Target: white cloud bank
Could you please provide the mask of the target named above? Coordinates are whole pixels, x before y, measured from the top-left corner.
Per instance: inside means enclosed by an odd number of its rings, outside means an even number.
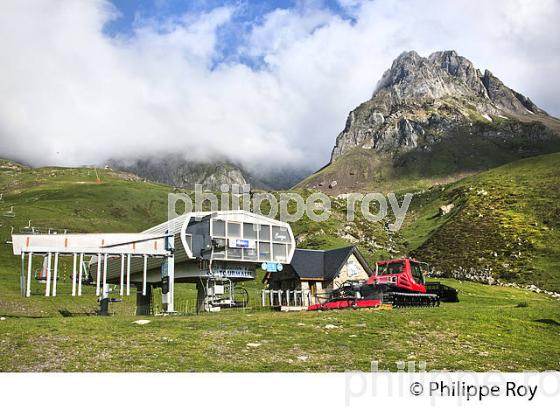
[[[313,2],[290,10],[275,10],[253,25],[249,35],[238,39],[238,54],[266,62],[257,70],[230,58],[214,65],[220,47],[217,29],[229,25],[236,8],[222,7],[206,13],[158,23],[150,20],[138,23],[133,36],[112,38],[102,33],[105,23],[116,17],[114,8],[104,1],[40,0],[30,2],[0,1],[0,156],[15,158],[36,165],[54,164],[71,165],[98,163],[110,157],[151,155],[155,153],[178,152],[192,158],[228,157],[254,169],[282,166],[316,168],[327,162],[336,136],[343,127],[348,111],[369,97],[382,73],[403,50],[415,49],[424,56],[435,50],[454,49],[471,60],[480,68],[488,68],[508,85],[530,97],[536,103],[554,115],[560,114],[560,32],[560,3],[556,1],[397,1],[379,0],[372,2],[340,1],[354,21],[344,20]]]

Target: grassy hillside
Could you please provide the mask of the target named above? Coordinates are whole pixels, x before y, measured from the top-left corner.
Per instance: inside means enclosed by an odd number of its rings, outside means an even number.
[[[374,192],[389,192],[424,189],[434,185],[444,184],[459,180],[468,175],[487,170],[523,158],[560,151],[560,121],[552,117],[538,116],[536,122],[535,117],[519,116],[508,118],[497,116],[484,118],[474,109],[467,113],[471,122],[457,125],[444,132],[437,128],[427,128],[418,147],[397,153],[380,152],[370,149],[356,148],[339,157],[333,162],[297,184],[297,188],[314,188],[330,194],[365,191]],[[459,103],[453,99],[447,103],[464,106],[465,102]],[[333,181],[337,182],[336,186],[330,186]]]
[[[92,287],[84,287],[85,298],[74,298],[70,296],[71,267],[68,260],[63,260],[60,267],[59,292],[56,298],[21,299],[19,286],[20,260],[12,255],[11,245],[7,244],[13,227],[15,234],[26,227],[30,219],[32,226],[46,230],[50,228],[61,231],[65,229],[74,232],[139,232],[167,219],[167,195],[174,189],[165,185],[145,182],[131,174],[102,170],[97,170],[102,184],[97,183],[95,170],[86,168],[46,168],[34,169],[4,160],[0,164],[0,192],[3,196],[0,206],[0,290],[3,296],[0,300],[0,315],[47,316],[74,313],[88,314],[95,312],[96,300]],[[293,229],[300,246],[318,249],[325,249],[357,243],[370,261],[404,254],[400,236],[387,230],[383,224],[370,224],[358,213],[356,220],[350,223],[345,220],[345,201],[333,199],[333,213],[331,218],[323,223],[315,222],[306,217],[294,224]],[[193,285],[177,285],[176,304],[179,309],[191,312],[194,308],[195,291]],[[255,305],[260,301],[261,280],[247,282],[243,285],[250,292],[251,303]],[[131,314],[134,310],[134,295],[123,303],[113,305],[112,309],[118,313]],[[33,280],[31,292],[38,295],[44,293],[44,285]],[[42,262],[40,258],[35,258],[33,270],[38,272]],[[311,192],[303,190],[299,194],[306,198]],[[15,217],[7,216],[13,207]],[[155,301],[161,300],[156,290]],[[263,207],[262,211],[266,214],[269,210]],[[294,204],[290,202],[290,213]]]
[[[491,268],[496,276],[508,281],[534,283],[549,290],[560,290],[559,234],[560,214],[559,207],[560,153],[519,161],[451,184],[426,190],[415,196],[401,233],[392,233],[383,223],[369,223],[358,211],[355,222],[346,221],[346,201],[342,198],[332,198],[332,216],[326,222],[314,222],[305,217],[292,225],[299,246],[316,249],[325,249],[352,244],[357,244],[369,261],[404,256],[410,251],[446,273],[458,268]],[[19,295],[19,260],[12,255],[11,246],[4,242],[9,240],[12,227],[16,233],[30,221],[33,227],[67,229],[77,232],[96,232],[109,231],[138,232],[166,219],[167,195],[172,189],[165,185],[144,182],[132,175],[103,170],[98,171],[103,183],[97,185],[95,171],[91,169],[50,168],[32,169],[5,161],[0,164],[0,192],[4,194],[0,207],[3,215],[13,207],[16,217],[2,216],[0,230],[0,288],[4,296],[0,300],[0,314],[37,316],[56,315],[67,310],[71,312],[93,312],[96,305],[93,290],[85,287],[86,298],[61,297],[35,300],[21,299]],[[187,311],[194,308],[194,291],[192,286],[180,285],[177,290],[178,306]],[[62,263],[59,295],[69,294],[70,265]],[[251,294],[252,303],[257,303],[261,284],[259,280],[245,283]],[[115,311],[127,313],[134,312],[134,297],[130,301],[114,306]],[[439,205],[455,204],[451,214],[438,216]],[[38,294],[43,292],[43,286],[34,280],[32,290]],[[304,198],[312,193],[308,190],[298,190]],[[36,257],[34,270],[39,270],[41,261]],[[462,252],[448,252],[459,248]]]
[[[394,161],[388,154],[375,153],[370,150],[359,148],[355,148],[297,184],[296,188],[306,187],[320,190],[330,195],[335,195],[350,192],[394,192],[426,189],[433,185],[438,185],[453,182],[473,173],[473,170],[448,169],[448,172],[435,172],[431,173],[420,167],[417,160],[411,160],[409,164],[398,167],[393,167]],[[337,184],[331,188],[330,184],[335,180]]]
[[[24,299],[19,296],[19,282],[20,260],[12,255],[11,245],[7,244],[12,228],[16,234],[31,221],[31,225],[46,230],[50,228],[57,230],[67,229],[73,232],[138,232],[164,220],[166,216],[168,187],[160,184],[147,183],[130,174],[118,173],[107,170],[97,170],[102,184],[97,184],[95,170],[84,168],[48,168],[32,169],[7,161],[0,161],[0,191],[3,195],[0,205],[0,289],[2,296],[0,300],[0,314],[9,315],[46,316],[67,310],[84,313],[93,311],[96,305],[94,291],[88,287],[84,288],[85,298],[73,298],[66,296],[69,292],[71,267],[67,261],[61,264],[59,290],[62,297]],[[33,280],[32,293],[44,292],[44,286]],[[133,303],[115,306],[132,313]],[[38,271],[41,265],[40,258],[35,258],[33,270]],[[12,208],[16,216],[8,216]]]
[[[435,187],[418,195],[412,205],[410,216],[402,233],[408,242],[408,248],[421,259],[426,260],[442,271],[449,272],[459,268],[490,269],[497,278],[522,283],[534,283],[546,289],[560,291],[560,153],[556,153],[517,161],[465,179],[445,187]],[[438,207],[451,204],[455,206],[448,215],[439,216]]]
[[[8,318],[0,323],[0,371],[320,371],[369,370],[371,361],[378,360],[382,369],[397,371],[396,361],[426,361],[427,370],[510,371],[537,370],[560,370],[560,352],[558,345],[560,317],[559,302],[546,297],[518,289],[500,288],[465,282],[446,281],[460,290],[461,302],[432,309],[409,309],[283,313],[266,311],[226,312],[178,317],[151,317],[149,325],[132,324],[137,318],[120,315],[112,318],[86,317],[32,319],[28,318]],[[336,325],[330,330],[326,325]]]
[[[176,285],[176,307],[183,312],[191,312],[178,317],[150,317],[151,323],[143,326],[134,324],[134,295],[111,307],[113,318],[92,317],[97,307],[93,287],[86,287],[82,298],[70,297],[70,266],[62,264],[57,297],[44,298],[43,285],[33,281],[33,298],[21,298],[19,291],[19,259],[13,256],[11,246],[7,244],[12,226],[15,232],[29,223],[40,228],[68,229],[78,232],[120,231],[137,232],[162,221],[166,216],[168,186],[143,182],[130,175],[103,170],[98,173],[103,183],[97,184],[94,170],[53,168],[31,169],[5,161],[0,163],[1,220],[0,269],[0,348],[0,371],[325,371],[368,370],[371,360],[380,360],[382,367],[396,371],[395,360],[426,360],[429,369],[470,370],[559,370],[558,327],[560,320],[559,302],[548,297],[523,290],[488,286],[451,280],[444,282],[459,289],[461,302],[434,309],[283,313],[258,309],[261,271],[258,280],[245,283],[253,299],[249,310],[193,315],[194,291],[192,285]],[[538,196],[539,189],[548,192],[558,181],[558,154],[503,167],[446,187],[429,190],[415,198],[410,220],[404,232],[398,234],[390,233],[382,223],[370,224],[359,213],[355,222],[345,221],[345,200],[333,198],[333,217],[325,223],[317,223],[305,218],[292,226],[301,246],[323,249],[357,242],[369,261],[406,254],[405,244],[421,253],[425,242],[435,241],[463,213],[489,204],[476,202],[490,196],[494,204],[501,197],[499,210],[504,222],[520,217],[515,211],[538,205],[534,218],[539,225],[550,211],[546,229],[534,246],[548,256],[549,242],[557,239],[558,208],[551,208],[559,193]],[[456,205],[455,211],[445,218],[436,217],[438,206],[452,200]],[[527,259],[537,267],[554,262],[554,256],[541,259]],[[534,184],[530,197],[518,192],[519,187]],[[498,183],[510,188],[505,194],[491,189]],[[435,243],[428,248],[448,253],[446,248]],[[488,196],[475,194],[481,189],[488,191]],[[452,241],[450,233],[438,240]],[[337,325],[335,329],[325,329],[326,324]],[[529,224],[530,233],[540,228]],[[8,216],[12,206],[16,216]],[[301,190],[305,198],[311,191]],[[161,300],[157,292],[153,300]]]

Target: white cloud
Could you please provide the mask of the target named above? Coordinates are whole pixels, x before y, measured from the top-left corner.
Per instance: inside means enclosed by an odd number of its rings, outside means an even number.
[[[79,165],[121,155],[137,156],[161,152],[180,152],[189,157],[210,158],[223,155],[255,169],[280,166],[317,168],[327,161],[336,136],[344,125],[348,111],[369,97],[383,71],[401,51],[415,49],[423,55],[439,49],[455,49],[481,68],[486,68],[553,114],[560,114],[559,92],[560,44],[556,22],[560,20],[560,5],[554,1],[487,1],[410,1],[340,2],[355,21],[347,21],[314,3],[289,10],[274,10],[253,26],[249,36],[239,38],[239,54],[267,62],[258,70],[230,60],[213,64],[221,45],[217,30],[229,24],[235,9],[225,6],[203,14],[183,16],[166,22],[138,20],[134,36],[111,38],[103,34],[103,25],[115,16],[115,10],[102,0],[87,2],[43,0],[32,2],[6,1],[0,2],[0,154],[37,164]]]

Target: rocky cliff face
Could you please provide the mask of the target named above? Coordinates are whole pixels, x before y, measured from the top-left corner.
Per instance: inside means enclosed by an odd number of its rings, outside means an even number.
[[[425,58],[412,51],[401,54],[393,63],[391,68],[385,72],[370,100],[362,104],[350,113],[345,128],[338,136],[332,153],[331,162],[347,152],[357,147],[383,152],[406,151],[431,142],[429,136],[435,134],[440,134],[454,126],[471,124],[473,120],[482,119],[492,123],[492,117],[526,117],[532,115],[547,115],[528,98],[507,87],[487,69],[483,75],[469,60],[453,51],[436,52]]]
[[[375,189],[388,190],[428,186],[439,181],[444,182],[525,157],[560,150],[560,122],[535,105],[530,99],[509,88],[489,71],[481,72],[466,58],[453,51],[441,51],[424,58],[412,50],[401,54],[383,75],[370,99],[350,112],[344,129],[338,136],[328,165],[297,185],[337,194],[357,190]]]
[[[227,162],[212,162],[204,163],[187,161],[179,156],[170,156],[163,159],[144,159],[132,161],[111,160],[107,163],[112,168],[133,173],[149,180],[168,184],[177,187],[188,189],[194,189],[195,184],[201,184],[204,190],[219,191],[222,184],[226,184],[230,186],[234,184],[242,185],[249,184],[253,187],[262,188],[263,184],[253,180],[239,167]]]
[[[308,169],[281,168],[273,170],[268,169],[264,172],[252,170],[248,170],[241,165],[237,165],[229,161],[209,161],[205,162],[189,160],[180,155],[171,155],[163,157],[157,157],[132,160],[118,159],[112,159],[106,162],[111,168],[132,173],[151,181],[163,183],[184,189],[193,189],[196,184],[201,184],[206,190],[219,191],[222,184],[230,185],[235,184],[241,185],[250,184],[252,189],[267,190],[283,190],[292,186],[310,173]]]

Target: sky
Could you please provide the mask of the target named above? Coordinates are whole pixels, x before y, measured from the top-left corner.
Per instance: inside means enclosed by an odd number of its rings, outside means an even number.
[[[0,10],[0,155],[34,165],[68,165],[102,164],[109,158],[135,158],[180,154],[191,160],[227,159],[241,164],[251,171],[265,173],[273,169],[316,169],[328,162],[337,135],[343,128],[349,111],[370,97],[381,75],[401,52],[412,49],[425,56],[436,50],[454,49],[481,69],[489,69],[507,85],[524,94],[552,115],[560,116],[560,28],[560,1],[550,0],[443,1],[275,0],[194,0],[188,1],[148,0],[38,0],[32,1],[2,0]]]

